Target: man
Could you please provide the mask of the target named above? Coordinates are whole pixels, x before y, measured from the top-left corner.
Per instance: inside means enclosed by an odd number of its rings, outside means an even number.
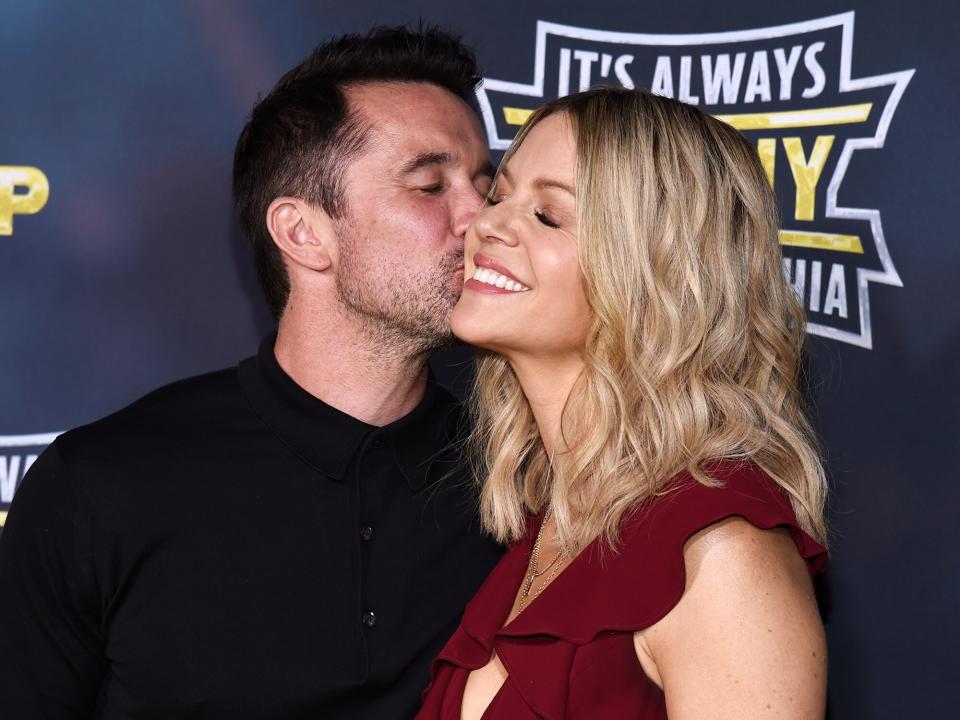
[[[36,462],[15,498],[0,545],[0,715],[10,719],[67,718],[406,718],[416,711],[432,660],[455,627],[463,607],[498,557],[498,550],[479,533],[469,482],[455,452],[459,412],[453,399],[427,376],[428,354],[449,342],[448,316],[462,286],[462,237],[489,187],[492,170],[476,116],[469,106],[478,77],[472,53],[442,31],[393,28],[333,40],[288,73],[256,107],[235,148],[234,190],[242,226],[252,241],[259,277],[279,322],[277,334],[237,368],[192,378],[158,390],[111,417],[62,435]]]

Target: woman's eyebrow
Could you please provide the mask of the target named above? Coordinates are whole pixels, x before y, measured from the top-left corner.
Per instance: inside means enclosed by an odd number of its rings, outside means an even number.
[[[555,188],[568,192],[575,200],[576,196],[575,190],[568,184],[559,180],[544,177],[540,177],[533,180],[531,184],[538,189]],[[512,184],[512,178],[507,166],[502,166],[499,170],[499,174]]]
[[[552,188],[556,188],[565,191],[575,198],[576,194],[573,188],[569,185],[561,181],[549,178],[537,178],[532,183],[537,189]]]

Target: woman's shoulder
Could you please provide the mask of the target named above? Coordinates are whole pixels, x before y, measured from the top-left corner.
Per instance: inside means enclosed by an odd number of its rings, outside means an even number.
[[[783,546],[783,536],[787,534],[810,575],[824,571],[827,559],[827,550],[801,527],[786,491],[761,468],[750,461],[718,460],[705,465],[702,469],[710,484],[705,483],[684,472],[673,478],[661,494],[642,504],[629,514],[623,526],[619,551],[610,568],[623,587],[650,588],[659,608],[642,624],[650,624],[671,609],[683,594],[687,572],[685,552],[691,544],[697,543],[696,553],[708,545],[722,545],[726,550],[738,554],[738,561],[750,562],[754,555],[768,551],[758,546],[761,537],[772,535],[758,532],[781,527],[780,541],[772,540],[772,544]]]
[[[684,572],[657,616],[634,634],[636,652],[647,674],[663,687],[667,676],[671,685],[686,688],[683,701],[686,711],[696,718],[709,711],[701,699],[709,697],[713,707],[769,708],[786,685],[804,688],[799,701],[815,708],[822,694],[825,639],[808,575],[822,569],[826,551],[797,526],[790,504],[775,482],[758,468],[748,468],[718,488],[693,489],[691,496],[708,495],[692,503],[694,509],[678,510],[675,518],[697,518],[674,542],[684,539],[675,561]],[[724,517],[717,519],[710,506],[718,500]]]
[[[641,504],[627,515],[622,527],[620,546],[615,564],[621,573],[646,582],[648,578],[636,577],[637,571],[650,566],[650,560],[655,558],[656,576],[664,578],[674,594],[684,574],[684,549],[689,541],[722,524],[730,527],[720,535],[713,533],[714,540],[724,539],[736,544],[753,529],[764,530],[782,528],[788,533],[811,575],[824,571],[827,558],[826,549],[801,527],[786,491],[761,468],[750,461],[716,460],[702,467],[708,483],[694,478],[690,473],[682,472],[672,479],[660,494]]]

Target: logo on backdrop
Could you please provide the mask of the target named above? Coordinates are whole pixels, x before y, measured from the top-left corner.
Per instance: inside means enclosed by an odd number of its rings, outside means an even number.
[[[0,235],[13,235],[13,215],[18,214],[25,215],[37,213],[45,206],[49,197],[49,183],[45,174],[39,168],[24,166],[0,166]],[[26,192],[16,192],[17,188],[22,188]]]
[[[17,489],[24,475],[45,447],[54,441],[59,433],[48,433],[28,435],[0,435],[0,528],[5,524],[9,506]]]
[[[879,210],[838,206],[837,197],[853,153],[858,149],[883,147],[890,122],[914,71],[907,70],[855,79],[851,78],[854,12],[786,25],[739,31],[698,34],[647,34],[588,29],[541,21],[537,22],[532,84],[485,78],[478,97],[492,149],[505,149],[526,118],[541,102],[601,84],[616,84],[631,88],[641,85],[656,93],[696,105],[741,131],[753,142],[780,203],[783,225],[780,234],[785,274],[807,311],[808,332],[867,348],[873,347],[868,288],[870,282],[902,286],[885,241]]]
[[[46,204],[49,197],[49,182],[47,176],[38,168],[26,166],[0,166],[0,236],[11,236],[14,230],[13,223],[14,215],[28,215],[38,213]],[[6,524],[7,513],[14,494],[24,475],[45,447],[51,443],[59,433],[0,436],[0,529]]]

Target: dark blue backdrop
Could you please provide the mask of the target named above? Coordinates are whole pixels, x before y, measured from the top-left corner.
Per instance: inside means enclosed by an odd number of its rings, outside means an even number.
[[[635,82],[699,103],[743,129],[766,159],[784,214],[786,269],[802,295],[813,327],[811,373],[816,415],[830,458],[833,541],[828,603],[831,718],[953,718],[960,673],[957,662],[960,555],[953,538],[960,498],[955,460],[958,429],[960,318],[954,281],[960,272],[957,207],[958,12],[951,2],[820,2],[773,4],[750,0],[671,2],[616,1],[355,3],[202,1],[53,3],[36,1],[0,3],[0,64],[4,69],[0,148],[0,234],[7,219],[13,227],[0,236],[0,521],[26,466],[57,431],[90,421],[177,377],[236,363],[271,326],[232,215],[229,184],[232,145],[255,98],[317,43],[331,34],[422,17],[463,32],[477,50],[489,81],[483,99],[493,146],[509,138],[526,109],[582,82]],[[458,370],[449,356],[438,360],[449,382]]]

